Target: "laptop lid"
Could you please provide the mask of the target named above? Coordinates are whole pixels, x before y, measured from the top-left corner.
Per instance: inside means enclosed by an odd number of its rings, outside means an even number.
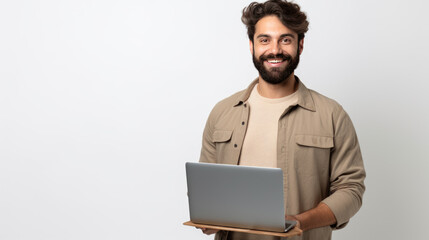
[[[270,168],[216,164],[187,162],[186,167],[190,216],[192,222],[197,223],[253,229],[281,232],[285,232],[285,216],[283,194],[283,174],[281,169],[277,168]]]

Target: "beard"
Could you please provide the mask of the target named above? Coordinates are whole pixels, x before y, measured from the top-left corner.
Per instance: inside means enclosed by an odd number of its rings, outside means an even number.
[[[287,80],[297,67],[299,63],[300,58],[299,53],[299,47],[295,58],[288,54],[279,54],[275,55],[273,54],[265,55],[261,55],[258,60],[253,52],[253,61],[254,65],[258,71],[262,79],[269,83],[274,85],[282,83]],[[263,63],[267,60],[272,58],[281,59],[284,61],[288,61],[287,66],[282,69],[281,67],[277,67],[269,69],[266,68]]]

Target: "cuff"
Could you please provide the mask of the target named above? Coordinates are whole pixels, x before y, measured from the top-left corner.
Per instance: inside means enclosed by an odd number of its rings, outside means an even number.
[[[355,199],[345,192],[337,191],[336,193],[328,197],[322,201],[325,204],[330,208],[334,215],[336,219],[336,224],[330,227],[335,229],[339,229],[344,228],[347,224],[349,220],[357,211],[361,207],[357,203]]]

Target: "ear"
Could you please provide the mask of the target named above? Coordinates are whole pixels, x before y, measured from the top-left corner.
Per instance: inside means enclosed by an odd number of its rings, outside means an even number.
[[[301,54],[303,50],[304,42],[304,38],[302,38],[299,42],[299,51],[300,49],[299,53],[301,56]]]
[[[249,41],[249,46],[250,52],[253,56],[253,43],[250,39]]]

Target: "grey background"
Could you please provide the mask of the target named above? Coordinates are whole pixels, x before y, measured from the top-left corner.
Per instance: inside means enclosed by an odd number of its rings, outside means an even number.
[[[245,29],[240,21],[241,9],[251,1],[152,1],[124,0],[28,1],[0,1],[0,239],[212,239],[191,228],[180,225],[188,218],[184,162],[198,161],[202,130],[210,110],[217,101],[247,86],[258,75],[251,61]],[[427,64],[429,59],[427,21],[429,4],[424,1],[377,1],[303,0],[298,2],[309,17],[310,25],[297,74],[307,86],[340,102],[352,118],[359,137],[368,175],[363,207],[345,229],[334,233],[334,239],[425,239],[429,197],[428,189],[428,127]]]

